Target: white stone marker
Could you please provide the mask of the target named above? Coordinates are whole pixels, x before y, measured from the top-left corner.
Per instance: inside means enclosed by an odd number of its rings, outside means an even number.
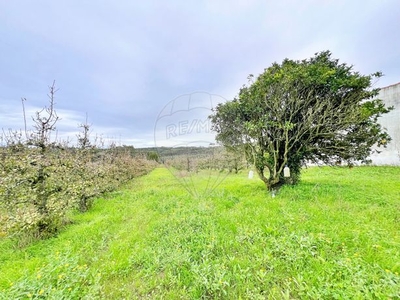
[[[248,176],[249,179],[253,179],[254,173],[252,170],[250,170]]]

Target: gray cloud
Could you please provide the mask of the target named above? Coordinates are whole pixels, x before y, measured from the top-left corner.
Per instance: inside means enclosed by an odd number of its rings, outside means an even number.
[[[75,137],[78,123],[84,122],[86,112],[95,132],[134,146],[151,145],[154,126],[158,114],[167,103],[180,95],[200,91],[217,94],[228,99],[234,97],[249,73],[258,74],[272,63],[287,58],[302,59],[312,56],[315,52],[329,49],[342,61],[354,65],[355,70],[365,73],[380,71],[387,75],[376,85],[385,86],[399,81],[400,45],[399,21],[400,7],[397,1],[327,1],[257,1],[158,1],[49,1],[45,0],[31,1],[3,1],[0,5],[0,41],[2,52],[0,60],[0,128],[22,128],[20,97],[26,97],[32,111],[47,104],[47,87],[55,79],[59,90],[56,96],[57,106],[63,119],[59,124],[59,135]]]

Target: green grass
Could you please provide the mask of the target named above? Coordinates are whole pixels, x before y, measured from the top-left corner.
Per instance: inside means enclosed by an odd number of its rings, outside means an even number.
[[[72,215],[73,223],[55,238],[36,242],[24,248],[17,247],[19,242],[3,238],[0,242],[0,299],[267,299],[400,299],[400,169],[395,167],[326,168],[305,169],[300,185],[293,187],[283,187],[274,199],[265,190],[262,182],[255,178],[249,181],[245,173],[228,176],[214,191],[195,197],[190,195],[166,169],[160,168],[145,176],[134,180],[122,189],[96,201],[92,210],[87,213]],[[199,174],[198,191],[207,190],[208,175]]]

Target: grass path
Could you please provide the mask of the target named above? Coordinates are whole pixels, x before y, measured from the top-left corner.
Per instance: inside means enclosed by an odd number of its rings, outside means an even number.
[[[393,167],[361,167],[352,169],[342,168],[312,168],[305,171],[301,184],[295,187],[284,187],[274,199],[265,192],[262,182],[256,179],[248,180],[246,174],[230,175],[213,193],[203,197],[191,197],[166,169],[160,168],[145,176],[134,180],[122,189],[96,201],[93,209],[87,213],[72,215],[73,223],[55,238],[37,242],[25,248],[18,248],[15,241],[0,238],[0,299],[197,299],[202,298],[225,299],[400,299],[400,169]]]

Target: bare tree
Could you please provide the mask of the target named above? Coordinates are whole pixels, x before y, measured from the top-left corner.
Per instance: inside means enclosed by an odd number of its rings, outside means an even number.
[[[79,128],[82,128],[82,132],[77,135],[78,142],[78,146],[82,149],[84,149],[91,148],[92,146],[90,142],[90,137],[89,139],[90,133],[90,124],[88,124],[88,117],[86,113],[86,118],[85,123],[79,125]]]
[[[56,122],[60,119],[57,114],[54,107],[55,103],[55,93],[59,90],[55,88],[55,80],[49,88],[49,94],[47,95],[49,99],[49,106],[35,113],[35,117],[32,118],[35,124],[33,126],[35,130],[30,139],[30,144],[31,144],[40,148],[43,153],[50,144],[50,136],[51,132],[56,130]]]

